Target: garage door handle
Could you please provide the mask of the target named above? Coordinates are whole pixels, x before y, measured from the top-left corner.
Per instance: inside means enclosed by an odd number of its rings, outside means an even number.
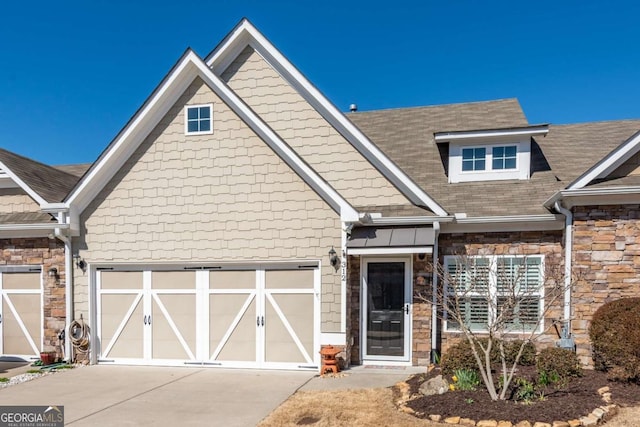
[[[261,326],[264,326],[265,322],[264,321],[264,316],[261,316]]]
[[[257,325],[259,328],[260,324],[260,316],[257,316]]]
[[[264,316],[257,316],[257,326],[264,326],[265,322],[264,321]]]
[[[144,319],[143,321],[145,326],[147,323],[147,317],[145,314]]]

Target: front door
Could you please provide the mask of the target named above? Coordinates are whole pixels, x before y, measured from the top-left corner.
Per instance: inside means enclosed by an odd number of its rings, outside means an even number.
[[[409,259],[366,259],[363,266],[363,355],[364,360],[387,361],[410,361],[411,299],[411,285],[410,276],[411,268]]]

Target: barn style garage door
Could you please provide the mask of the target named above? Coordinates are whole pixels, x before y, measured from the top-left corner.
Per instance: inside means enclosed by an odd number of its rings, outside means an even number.
[[[8,356],[15,356],[27,359],[38,358],[42,343],[43,312],[42,307],[42,282],[41,269],[37,267],[15,267],[0,271],[0,354]]]
[[[113,269],[98,270],[96,279],[99,350],[98,362],[105,363],[176,365],[188,364],[235,367],[285,369],[317,369],[317,346],[319,326],[319,270],[314,267],[295,268],[227,269],[185,269],[170,271],[120,271]]]

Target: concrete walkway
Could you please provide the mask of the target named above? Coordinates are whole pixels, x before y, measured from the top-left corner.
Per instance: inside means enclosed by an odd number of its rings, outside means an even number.
[[[306,391],[389,387],[415,373],[425,372],[425,368],[403,367],[354,367],[334,377],[328,375],[323,378],[312,372],[241,370],[183,367],[143,367],[96,365],[67,370],[0,390],[0,405],[63,405],[65,410],[65,425],[77,427],[84,426],[243,426],[254,426],[298,390]]]
[[[66,426],[243,426],[254,426],[276,408],[316,373],[309,372],[239,370],[186,368],[114,366],[97,365],[73,369],[0,390],[0,405],[64,405]]]

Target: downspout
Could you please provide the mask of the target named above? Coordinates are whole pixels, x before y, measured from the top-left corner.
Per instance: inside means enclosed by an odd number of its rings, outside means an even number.
[[[431,362],[435,363],[438,357],[436,350],[437,346],[438,321],[437,316],[437,304],[438,300],[437,296],[438,286],[438,242],[440,231],[440,224],[437,220],[433,222],[434,236],[434,244],[432,258],[433,262],[432,283],[432,305],[431,309],[432,313],[432,318],[431,322],[432,326],[431,345]]]
[[[55,236],[64,243],[65,247],[65,320],[65,357],[68,362],[72,361],[71,351],[70,328],[73,312],[72,308],[73,300],[73,281],[72,244],[72,240],[70,236],[65,236],[60,228],[55,228]],[[63,211],[58,214],[58,224],[66,224],[66,215]]]
[[[564,320],[566,327],[567,337],[570,336],[571,330],[571,325],[570,321],[571,315],[571,289],[572,257],[572,228],[573,216],[572,212],[561,205],[560,201],[556,201],[554,206],[557,211],[565,216],[565,261],[564,284],[565,288],[564,295]]]

